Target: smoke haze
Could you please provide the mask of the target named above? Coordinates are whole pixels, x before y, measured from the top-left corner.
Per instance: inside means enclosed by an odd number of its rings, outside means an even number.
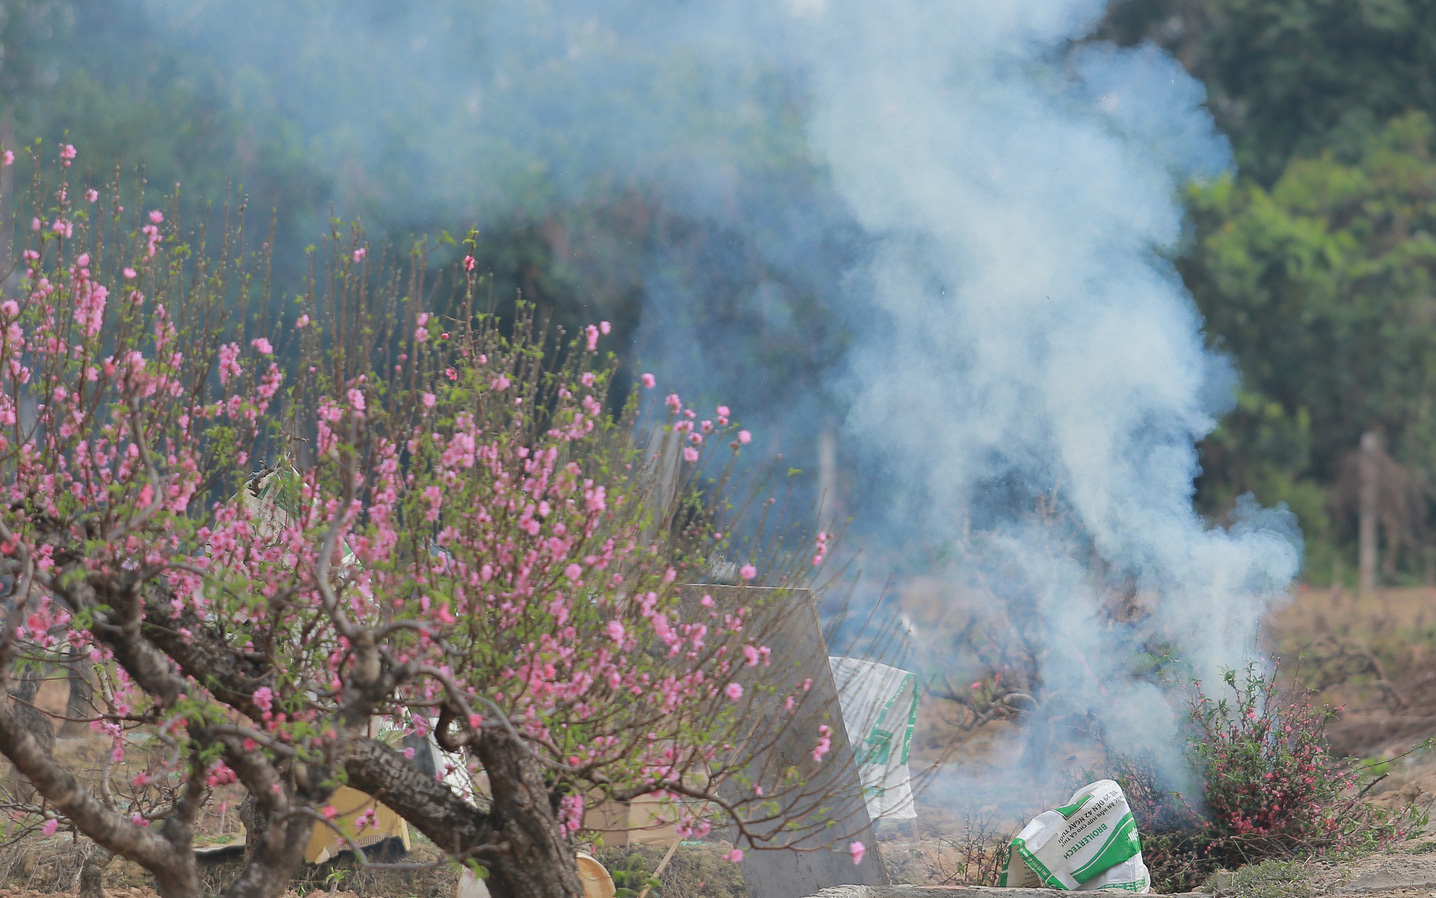
[[[1256,622],[1298,572],[1300,543],[1289,515],[1247,507],[1231,530],[1210,529],[1191,507],[1197,444],[1231,401],[1234,373],[1203,346],[1202,323],[1169,262],[1184,233],[1178,194],[1186,180],[1216,175],[1231,164],[1227,142],[1212,129],[1201,86],[1158,50],[1082,43],[1106,8],[1099,0],[819,0],[696,2],[537,0],[238,4],[213,0],[144,0],[159,40],[207,62],[257,134],[294,132],[310,163],[330,171],[337,214],[384,225],[484,227],[627,191],[646,200],[637,225],[597,221],[562,238],[570,256],[595,259],[614,244],[628,254],[641,308],[635,351],[665,386],[726,402],[785,463],[815,471],[820,432],[835,432],[844,475],[829,502],[855,514],[847,545],[865,556],[870,581],[921,575],[966,592],[978,579],[1025,617],[1038,641],[1047,708],[1097,721],[1115,748],[1171,751],[1176,720],[1160,688],[1132,671],[1144,636],[1101,612],[1113,582],[1159,598],[1144,632],[1163,631],[1191,674],[1208,677],[1256,657]],[[968,661],[928,642],[913,659],[961,669]],[[946,552],[960,541],[981,551]]]
[[[1101,15],[1102,3],[905,5],[833,2],[813,26],[822,37],[812,60],[814,107],[809,125],[814,147],[831,165],[834,184],[872,242],[848,295],[867,306],[865,333],[849,353],[847,434],[882,457],[895,526],[920,535],[950,536],[956,525],[974,520],[994,535],[974,564],[1023,573],[1027,621],[1042,646],[1040,679],[1050,693],[1045,713],[1098,719],[1112,748],[1159,753],[1176,742],[1172,716],[1154,685],[1130,674],[1134,655],[1151,649],[1102,613],[1106,586],[1092,574],[1093,554],[1140,592],[1159,595],[1153,624],[1176,640],[1170,651],[1207,679],[1254,658],[1259,615],[1298,572],[1295,528],[1287,516],[1245,508],[1248,520],[1229,531],[1210,530],[1192,508],[1196,447],[1230,399],[1233,376],[1203,345],[1200,319],[1163,254],[1174,251],[1183,232],[1177,195],[1186,179],[1213,175],[1228,165],[1228,148],[1202,109],[1202,88],[1155,48],[1066,47]],[[1062,526],[1022,521],[1043,494],[1058,496]]]

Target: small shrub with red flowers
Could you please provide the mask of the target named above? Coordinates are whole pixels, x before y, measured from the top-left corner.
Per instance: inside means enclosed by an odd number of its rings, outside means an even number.
[[[1405,837],[1415,821],[1414,808],[1398,813],[1363,801],[1362,772],[1355,762],[1331,755],[1324,732],[1335,711],[1314,705],[1309,694],[1283,695],[1272,676],[1252,666],[1244,672],[1227,671],[1221,692],[1213,696],[1198,683],[1189,710],[1188,759],[1200,784],[1200,793],[1190,800],[1162,788],[1150,764],[1129,757],[1116,761],[1116,777],[1126,790],[1143,837],[1144,856],[1162,892],[1195,888],[1215,869],[1232,869],[1268,859],[1359,854]]]

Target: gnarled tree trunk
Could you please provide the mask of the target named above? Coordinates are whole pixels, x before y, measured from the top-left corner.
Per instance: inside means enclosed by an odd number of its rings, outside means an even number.
[[[494,830],[493,840],[499,845],[494,862],[489,868],[488,887],[494,898],[583,898],[583,889],[577,873],[575,849],[565,837],[539,762],[529,749],[503,730],[485,732],[475,750],[488,775],[493,799],[487,824]]]

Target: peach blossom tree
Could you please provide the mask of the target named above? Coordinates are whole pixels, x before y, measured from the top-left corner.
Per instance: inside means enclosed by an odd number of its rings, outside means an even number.
[[[744,779],[765,740],[742,732],[748,700],[759,688],[801,700],[802,685],[761,685],[770,653],[758,603],[730,605],[679,587],[703,581],[711,555],[736,554],[739,576],[782,586],[798,571],[729,543],[724,478],[705,475],[715,454],[736,456],[748,438],[723,407],[694,408],[645,377],[618,410],[615,361],[599,351],[609,327],[596,323],[569,341],[543,333],[520,304],[517,325],[477,309],[482,283],[469,254],[446,274],[457,295],[440,305],[424,249],[400,265],[369,254],[359,233],[335,228],[304,291],[281,302],[267,294],[266,245],[247,247],[239,209],[218,237],[176,227],[173,214],[113,185],[69,184],[70,146],[52,171],[36,176],[13,289],[0,303],[0,560],[4,576],[0,671],[10,689],[23,671],[84,658],[98,682],[83,721],[112,746],[100,780],[66,766],[14,701],[0,702],[0,751],[35,791],[31,826],[75,832],[149,870],[164,897],[202,894],[193,846],[202,811],[221,787],[241,787],[252,805],[245,864],[224,894],[265,897],[283,892],[315,827],[333,826],[332,792],[343,783],[379,798],[456,861],[485,873],[495,896],[580,895],[573,849],[587,802],[660,795],[680,833],[702,835],[722,824],[739,844],[759,845],[785,826],[773,796],[802,786],[784,775],[767,784]],[[482,769],[489,791],[477,801],[424,765],[428,734],[461,775]],[[660,421],[672,454],[657,458],[635,438],[641,413]]]

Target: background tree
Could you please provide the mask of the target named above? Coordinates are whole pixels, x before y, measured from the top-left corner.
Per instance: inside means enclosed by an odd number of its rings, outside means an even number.
[[[68,137],[88,150],[75,164],[94,178],[143,163],[150,181],[165,191],[178,181],[186,214],[232,190],[275,219],[274,296],[301,291],[307,263],[299,250],[330,214],[363,219],[378,243],[407,247],[415,234],[484,224],[474,255],[497,297],[522,294],[571,329],[601,317],[614,323],[621,355],[672,371],[693,363],[730,398],[763,370],[764,390],[780,389],[794,416],[818,422],[842,418],[830,391],[856,323],[841,318],[842,275],[865,250],[804,143],[804,85],[771,47],[747,46],[742,54],[694,50],[691,36],[648,8],[619,0],[597,13],[581,4],[508,2],[479,10],[453,0],[427,0],[402,11],[383,3],[191,3],[180,9],[161,0],[25,0],[7,5],[0,27],[0,103],[21,139]],[[1213,116],[1232,142],[1238,194],[1250,183],[1270,192],[1294,161],[1322,159],[1359,171],[1375,158],[1366,149],[1394,119],[1413,110],[1436,116],[1431,27],[1436,5],[1426,0],[1126,0],[1112,3],[1096,37],[1161,44],[1206,84]],[[1248,393],[1226,429],[1207,443],[1201,502],[1217,517],[1246,489],[1293,504],[1311,540],[1308,574],[1322,581],[1352,549],[1340,474],[1348,443],[1333,456],[1319,420],[1272,419],[1269,399],[1291,414],[1292,402],[1251,384],[1271,381],[1249,351],[1236,359]],[[1299,344],[1304,312],[1281,316],[1209,315],[1209,332],[1221,344]],[[1226,226],[1222,205],[1196,199],[1194,248]],[[1193,255],[1182,268],[1204,311],[1214,273]],[[1296,467],[1241,461],[1268,456],[1275,442],[1294,447]],[[1282,395],[1305,391],[1308,369],[1288,368]],[[1285,240],[1248,217],[1242,231],[1265,241]],[[451,243],[430,256],[437,269],[463,255]],[[1361,431],[1358,405],[1341,427]],[[1398,566],[1403,577],[1418,572],[1409,559]],[[1395,462],[1413,463],[1394,446]]]
[[[1423,293],[1429,276],[1430,120],[1436,113],[1436,76],[1430,44],[1436,4],[1421,0],[1362,3],[1349,0],[1301,0],[1291,3],[1214,0],[1135,0],[1111,4],[1099,35],[1127,44],[1150,40],[1171,50],[1207,87],[1209,107],[1233,146],[1237,170],[1226,180],[1190,191],[1194,239],[1178,267],[1205,317],[1211,342],[1231,353],[1244,385],[1236,408],[1205,443],[1198,501],[1209,515],[1223,516],[1239,494],[1253,490],[1263,502],[1287,501],[1297,512],[1307,539],[1306,579],[1320,583],[1356,570],[1357,445],[1366,431],[1385,437],[1379,500],[1386,580],[1433,577],[1428,515],[1432,471],[1423,396],[1429,388],[1429,313]]]
[[[335,233],[319,274],[296,305],[271,318],[261,257],[245,252],[242,223],[216,238],[175,230],[172,210],[122,211],[117,194],[66,182],[75,148],[63,146],[58,178],[35,181],[36,219],[23,250],[22,300],[0,303],[0,463],[8,488],[0,518],[0,563],[10,578],[0,643],[0,677],[79,649],[113,674],[113,689],[101,690],[92,725],[112,737],[114,763],[100,783],[82,781],[30,731],[13,705],[0,706],[0,750],[44,799],[43,812],[150,871],[162,896],[199,894],[192,844],[199,812],[216,786],[237,781],[255,803],[248,858],[226,895],[278,895],[299,863],[311,829],[334,816],[328,797],[344,782],[383,800],[455,859],[486,870],[495,896],[579,895],[572,847],[586,801],[655,794],[668,800],[679,833],[704,834],[720,822],[747,846],[792,836],[785,795],[820,807],[828,796],[804,793],[806,777],[834,741],[815,729],[813,765],[747,780],[775,733],[759,731],[753,701],[799,704],[807,692],[786,669],[763,673],[784,590],[761,591],[741,607],[681,598],[679,584],[701,580],[713,552],[741,552],[739,577],[780,586],[799,582],[765,541],[733,543],[722,483],[703,479],[710,454],[737,452],[748,439],[723,406],[699,411],[671,393],[662,403],[682,453],[676,486],[631,443],[638,403],[616,416],[605,405],[615,371],[596,354],[607,325],[589,325],[564,353],[527,326],[507,337],[473,302],[479,283],[468,256],[455,314],[434,315],[421,252],[405,274],[370,256],[361,238]],[[377,720],[400,733],[433,734],[460,767],[486,771],[491,795],[479,808],[372,731]]]
[[[1169,49],[1208,89],[1210,106],[1221,130],[1230,136],[1242,175],[1268,186],[1280,176],[1292,158],[1310,158],[1329,150],[1348,163],[1360,155],[1366,139],[1395,117],[1415,109],[1436,115],[1436,5],[1426,0],[1291,0],[1122,0],[1112,3],[1101,34],[1127,44],[1147,39]]]
[[[1436,385],[1432,280],[1436,259],[1431,200],[1436,194],[1435,131],[1425,114],[1415,113],[1395,120],[1366,141],[1357,160],[1345,164],[1329,153],[1312,160],[1294,160],[1269,191],[1252,182],[1223,181],[1193,190],[1190,203],[1199,236],[1180,267],[1218,345],[1233,355],[1244,377],[1245,394],[1239,408],[1207,446],[1205,476],[1223,485],[1207,494],[1212,505],[1236,491],[1255,490],[1264,501],[1297,498],[1304,504],[1303,522],[1321,539],[1322,510],[1312,487],[1322,487],[1341,506],[1351,459],[1365,431],[1382,433],[1397,468],[1385,479],[1395,492],[1384,505],[1408,504],[1405,523],[1387,523],[1390,549],[1418,548],[1425,525],[1425,500],[1436,461],[1428,397]],[[1355,511],[1348,496],[1344,510]]]

